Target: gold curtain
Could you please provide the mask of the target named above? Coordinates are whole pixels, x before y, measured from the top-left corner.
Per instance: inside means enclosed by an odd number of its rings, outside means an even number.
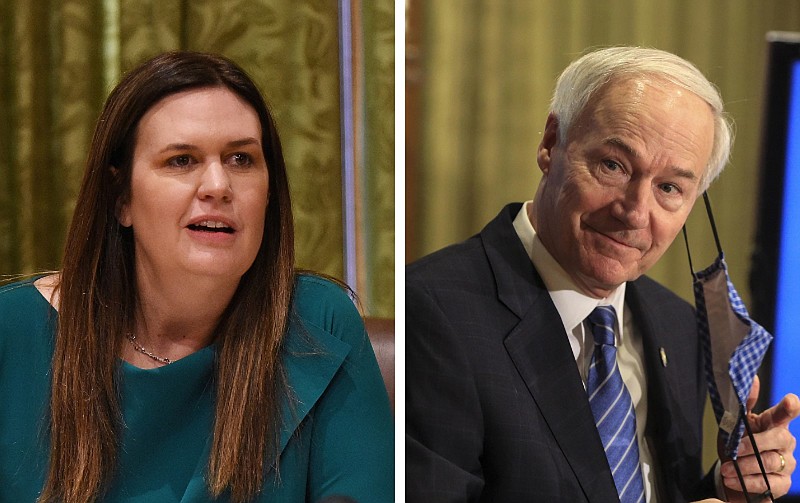
[[[65,231],[70,220],[93,125],[105,97],[122,73],[149,57],[166,50],[187,49],[222,53],[242,65],[260,86],[275,116],[284,145],[296,220],[298,265],[344,278],[342,164],[339,39],[340,35],[338,2],[327,0],[4,0],[0,6],[0,253],[0,275],[58,268]],[[393,277],[393,261],[386,259],[387,243],[393,243],[393,221],[386,222],[383,215],[388,207],[393,208],[393,188],[385,179],[394,174],[393,159],[380,154],[393,142],[393,125],[373,113],[362,124],[376,130],[361,147],[371,161],[360,192],[381,201],[374,216],[371,203],[362,205],[368,218],[356,230],[366,242],[358,261],[370,264],[360,272],[359,291],[371,315],[393,316],[394,292],[383,279]],[[363,108],[390,113],[394,103],[384,98],[393,86],[393,64],[383,64],[393,57],[393,29],[384,22],[390,0],[365,3],[352,33],[344,34],[364,41],[356,48],[367,54],[365,66],[353,70],[364,81]],[[370,262],[374,248],[380,260]]]
[[[394,195],[395,187],[394,152],[395,148],[394,127],[395,122],[394,39],[394,2],[390,0],[359,0],[363,8],[358,9],[355,16],[363,26],[363,50],[357,52],[363,57],[363,64],[357,64],[358,99],[356,109],[362,119],[357,122],[357,184],[358,226],[361,230],[359,250],[369,250],[359,254],[359,277],[363,278],[360,290],[367,311],[383,317],[393,317],[395,297],[395,231],[394,224],[395,212]]]

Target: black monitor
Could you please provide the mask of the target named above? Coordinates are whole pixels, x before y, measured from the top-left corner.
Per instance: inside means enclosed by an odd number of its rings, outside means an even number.
[[[753,303],[753,318],[773,334],[775,338],[762,370],[762,406],[776,403],[789,391],[800,395],[800,33],[772,32],[767,35],[768,57],[760,161],[760,187],[755,246],[750,280]],[[800,502],[800,469],[793,474],[791,491],[784,502]],[[793,435],[800,440],[800,418],[790,425]]]

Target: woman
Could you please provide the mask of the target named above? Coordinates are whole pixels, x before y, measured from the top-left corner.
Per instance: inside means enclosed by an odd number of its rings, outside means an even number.
[[[0,501],[80,502],[316,501],[330,494],[362,501],[392,501],[393,456],[392,423],[386,391],[359,316],[343,289],[321,278],[295,273],[291,208],[281,147],[273,121],[255,85],[238,66],[219,56],[181,51],[158,56],[128,74],[109,96],[96,128],[66,245],[62,273],[4,287],[0,292],[0,472]]]

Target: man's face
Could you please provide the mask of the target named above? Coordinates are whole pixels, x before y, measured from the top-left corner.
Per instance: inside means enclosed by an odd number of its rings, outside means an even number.
[[[714,131],[714,119],[709,105],[696,95],[666,81],[646,78],[629,78],[611,82],[600,89],[577,119],[564,140],[558,138],[556,117],[549,116],[537,159],[543,175],[533,207],[532,221],[543,244],[584,292],[595,297],[603,297],[623,282],[635,279],[647,271],[665,252],[683,225],[698,195],[698,187],[712,150]]]

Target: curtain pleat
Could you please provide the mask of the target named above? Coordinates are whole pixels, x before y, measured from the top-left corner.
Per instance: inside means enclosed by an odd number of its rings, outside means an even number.
[[[363,270],[360,275],[363,279],[364,298],[368,312],[384,317],[393,317],[394,295],[395,233],[394,224],[395,206],[394,201],[395,181],[394,158],[395,145],[394,130],[395,117],[394,98],[394,3],[390,1],[373,2],[367,0],[360,2],[363,8],[370,3],[372,8],[362,9],[363,35],[363,68],[361,77],[364,89],[363,125],[359,134],[363,141],[363,154],[357,183],[363,188],[359,198],[360,230],[363,234],[363,249],[369,251],[363,254]]]

